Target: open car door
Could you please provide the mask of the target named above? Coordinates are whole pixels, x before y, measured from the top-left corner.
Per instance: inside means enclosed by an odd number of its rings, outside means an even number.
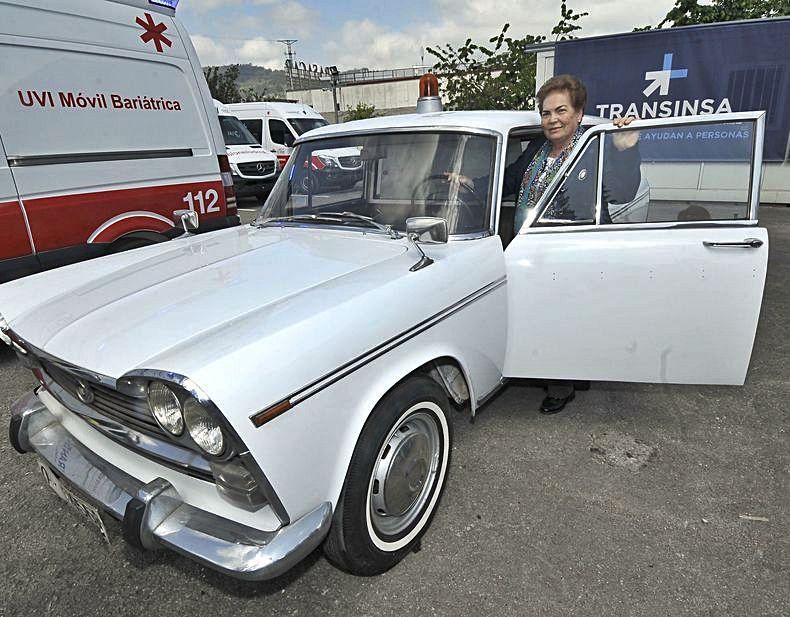
[[[508,344],[503,374],[509,377],[709,384],[743,384],[748,367],[762,300],[768,256],[768,236],[757,220],[763,143],[764,112],[746,112],[638,121],[620,130],[609,124],[590,129],[505,251],[508,295]],[[625,148],[634,138],[638,130],[639,142],[630,148]]]

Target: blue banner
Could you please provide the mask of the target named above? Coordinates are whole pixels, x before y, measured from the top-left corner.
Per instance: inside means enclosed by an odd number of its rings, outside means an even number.
[[[766,110],[764,160],[784,160],[790,147],[790,115],[786,112],[790,101],[790,18],[775,19],[666,29],[558,42],[555,51],[554,74],[570,73],[582,79],[588,90],[587,114],[608,118],[631,114],[646,119],[711,113]],[[720,140],[732,139],[726,131],[721,131]],[[726,148],[716,148],[721,159]]]

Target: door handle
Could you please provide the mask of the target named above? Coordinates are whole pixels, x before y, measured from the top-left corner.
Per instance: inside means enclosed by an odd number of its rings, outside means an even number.
[[[703,245],[706,247],[715,248],[758,248],[763,245],[763,241],[756,238],[748,238],[741,242],[715,242],[703,241]]]

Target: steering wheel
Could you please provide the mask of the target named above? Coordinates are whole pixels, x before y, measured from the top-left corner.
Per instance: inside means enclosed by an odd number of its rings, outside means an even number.
[[[426,191],[424,196],[426,217],[440,214],[442,210],[456,209],[458,213],[457,220],[454,226],[447,221],[451,231],[463,231],[463,221],[470,222],[476,220],[476,213],[473,206],[480,206],[483,201],[480,195],[473,186],[458,181],[459,192],[453,200],[449,200],[447,189],[432,191]],[[424,185],[440,181],[445,184],[451,183],[445,172],[440,174],[432,174],[425,177],[416,184],[411,197],[411,210],[413,213],[416,209],[417,196],[422,192]],[[460,188],[466,192],[465,198],[460,195]],[[431,205],[431,201],[440,202]],[[432,213],[429,209],[437,210]],[[447,214],[445,211],[445,219]]]

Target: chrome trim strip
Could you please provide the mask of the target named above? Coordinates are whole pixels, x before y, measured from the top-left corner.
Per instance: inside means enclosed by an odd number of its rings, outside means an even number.
[[[765,122],[765,112],[737,112],[688,116],[673,118],[671,123],[664,118],[637,120],[628,125],[627,129],[615,127],[613,123],[597,124],[584,131],[584,135],[549,185],[525,222],[522,233],[533,233],[540,227],[534,227],[540,218],[535,213],[542,215],[560,183],[565,177],[568,171],[580,157],[587,143],[597,135],[620,130],[635,130],[658,127],[660,128],[696,124],[730,123],[736,121],[748,121]],[[759,199],[759,189],[756,194],[752,194],[752,200]],[[762,150],[760,150],[760,161],[762,161]],[[638,225],[650,225],[650,223],[641,223]]]
[[[361,354],[285,397],[250,416],[250,421],[258,428],[267,422],[316,394],[395,348],[450,317],[468,305],[478,300],[506,284],[507,280],[504,276],[481,288],[457,302],[436,313],[428,318],[373,348]],[[282,408],[277,414],[270,417],[260,424],[255,420],[275,408]]]
[[[596,226],[601,224],[602,211],[603,175],[605,144],[605,139],[599,138],[598,147],[599,145],[598,159],[596,173],[596,198],[594,218]]]
[[[34,255],[37,253],[35,242],[33,238],[32,232],[27,212],[24,204],[24,200],[22,199],[16,179],[13,173],[10,173],[10,178],[16,193],[16,200],[21,211],[24,221],[28,238],[30,243],[31,250]],[[7,158],[2,137],[0,135],[0,161],[7,161]]]
[[[402,127],[375,128],[351,130],[328,133],[307,137],[300,137],[295,140],[294,146],[312,142],[331,139],[337,137],[362,136],[397,133],[430,132],[436,133],[440,132],[498,136],[502,135],[499,131],[492,129],[485,129],[477,127],[468,127],[452,125],[444,125],[440,126],[424,126]]]
[[[758,215],[760,200],[761,183],[763,167],[764,132],[765,128],[765,112],[762,112],[758,118],[756,118],[754,126],[754,149],[752,159],[752,183],[750,187],[750,219],[754,221],[758,221]]]
[[[63,164],[99,162],[115,161],[138,160],[162,158],[170,158],[189,157],[193,156],[193,150],[189,147],[179,149],[146,150],[132,151],[74,153],[12,156],[7,159],[10,167],[22,167]]]
[[[146,549],[165,547],[219,571],[245,580],[265,580],[281,575],[318,547],[328,532],[333,515],[330,502],[324,502],[292,523],[273,531],[265,531],[244,525],[185,503],[176,489],[164,478],[159,477],[146,484],[100,458],[76,440],[59,421],[33,393],[28,393],[12,405],[12,426],[17,431],[16,442],[27,445],[43,459],[69,489],[124,523],[124,528],[139,525],[134,531]],[[130,508],[140,513],[139,519],[128,515]]]
[[[563,227],[559,226],[530,228],[529,234],[557,233],[574,233],[587,232],[602,233],[620,231],[639,231],[657,229],[686,229],[726,227],[731,228],[750,228],[758,226],[758,222],[744,219],[736,221],[723,220],[719,221],[691,222],[676,222],[634,223],[618,225],[580,225]]]

